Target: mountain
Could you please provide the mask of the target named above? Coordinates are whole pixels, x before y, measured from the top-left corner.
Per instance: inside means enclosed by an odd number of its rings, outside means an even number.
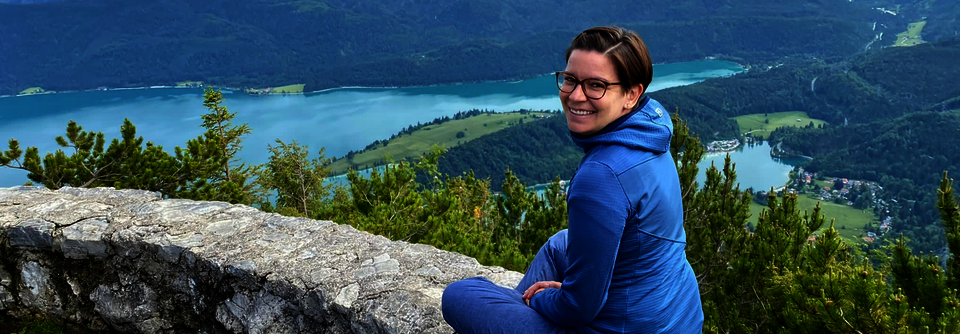
[[[771,61],[789,54],[810,54],[831,59],[861,51],[879,32],[872,29],[880,14],[862,4],[843,1],[682,0],[669,2],[537,0],[519,2],[500,0],[345,1],[341,0],[160,0],[156,1],[88,0],[24,5],[0,4],[0,78],[0,94],[15,93],[30,86],[43,86],[47,91],[168,84],[192,79],[232,87],[262,87],[304,82],[309,90],[351,85],[392,86],[509,79],[542,74],[562,67],[561,53],[574,35],[589,26],[615,23],[638,31],[647,40],[657,63],[698,59],[707,56],[718,56],[750,63]]]
[[[806,111],[811,117],[837,124],[856,124],[893,119],[912,112],[927,110],[942,110],[956,108],[960,94],[960,88],[953,84],[955,77],[960,76],[960,37],[911,47],[886,48],[860,54],[838,62],[828,64],[819,59],[798,58],[784,61],[769,69],[756,68],[747,73],[728,78],[713,79],[694,85],[656,92],[651,94],[668,108],[678,110],[683,118],[689,119],[692,131],[707,140],[738,137],[737,128],[729,117],[751,114],[795,110]]]

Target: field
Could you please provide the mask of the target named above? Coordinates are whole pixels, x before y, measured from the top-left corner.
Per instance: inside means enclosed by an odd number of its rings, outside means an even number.
[[[40,87],[30,87],[20,92],[20,95],[33,94],[42,93],[46,91]]]
[[[920,22],[909,23],[907,31],[897,34],[897,38],[894,46],[900,47],[901,46],[912,46],[920,44],[925,43],[920,37],[920,35],[927,21],[918,21]]]
[[[876,221],[877,217],[869,210],[864,211],[849,206],[837,204],[832,202],[820,201],[808,194],[798,195],[798,205],[801,211],[810,213],[819,201],[821,208],[821,212],[825,217],[823,229],[828,229],[831,219],[835,220],[835,228],[844,239],[849,242],[859,242],[863,231],[863,227],[872,221]],[[759,214],[765,207],[755,203],[751,203],[750,208],[751,217],[747,220],[756,226]]]
[[[245,93],[257,95],[266,94],[302,94],[304,89],[305,84],[295,84],[289,85],[276,87],[272,87],[264,89],[247,89]]]
[[[550,114],[531,113],[524,115],[517,113],[500,113],[498,114],[484,114],[460,120],[453,120],[437,125],[433,125],[422,128],[408,135],[404,135],[390,140],[387,146],[381,146],[354,156],[353,163],[360,166],[371,165],[387,156],[397,161],[410,157],[417,157],[430,150],[435,144],[449,148],[517,124],[522,117],[526,123],[536,120],[533,116],[546,115]],[[331,165],[331,175],[346,173],[350,166],[346,158],[335,161]],[[463,138],[457,138],[457,133],[463,131]]]
[[[176,87],[198,87],[203,85],[203,81],[181,81],[183,82],[178,82],[176,83]]]
[[[296,94],[303,93],[304,88],[305,84],[292,84],[294,85],[289,85],[277,87],[274,87],[270,89],[269,93],[274,94]]]
[[[812,121],[816,127],[827,122],[810,118],[806,112],[798,111],[789,111],[787,112],[782,112],[763,114],[753,114],[734,117],[738,124],[742,134],[750,133],[756,136],[760,136],[765,139],[769,137],[770,133],[777,128],[785,126],[802,127],[806,126]]]

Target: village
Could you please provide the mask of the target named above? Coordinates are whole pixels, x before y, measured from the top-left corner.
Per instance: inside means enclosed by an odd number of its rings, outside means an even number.
[[[736,150],[740,145],[740,141],[737,139],[730,140],[726,140],[712,141],[706,145],[706,153],[717,153],[728,152]]]
[[[892,230],[893,217],[889,206],[897,204],[895,200],[887,201],[882,198],[883,187],[875,182],[842,178],[827,177],[817,173],[810,172],[801,167],[797,167],[795,171],[791,172],[790,180],[786,186],[774,190],[780,192],[784,191],[801,196],[806,196],[821,202],[829,202],[850,207],[859,210],[872,210],[877,219],[866,224],[863,228],[863,234],[858,238],[866,243],[872,243]],[[764,196],[766,192],[759,191],[755,195]],[[810,241],[815,241],[816,235],[810,237]]]

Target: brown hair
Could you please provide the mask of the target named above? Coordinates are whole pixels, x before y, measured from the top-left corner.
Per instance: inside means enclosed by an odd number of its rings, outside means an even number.
[[[639,35],[635,32],[618,27],[602,26],[588,29],[582,32],[572,40],[570,45],[565,54],[565,60],[568,61],[574,50],[594,51],[608,56],[615,66],[619,80],[626,87],[632,87],[638,85],[643,85],[643,94],[647,90],[652,79],[653,73],[652,62],[645,44]]]

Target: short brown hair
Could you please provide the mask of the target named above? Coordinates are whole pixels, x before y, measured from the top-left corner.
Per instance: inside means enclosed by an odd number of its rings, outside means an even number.
[[[565,54],[565,60],[568,61],[574,50],[594,51],[608,56],[615,66],[619,81],[627,87],[632,87],[639,84],[643,86],[643,94],[648,89],[653,75],[653,66],[646,45],[636,32],[613,26],[602,26],[588,29],[582,32],[572,40],[570,45]]]

